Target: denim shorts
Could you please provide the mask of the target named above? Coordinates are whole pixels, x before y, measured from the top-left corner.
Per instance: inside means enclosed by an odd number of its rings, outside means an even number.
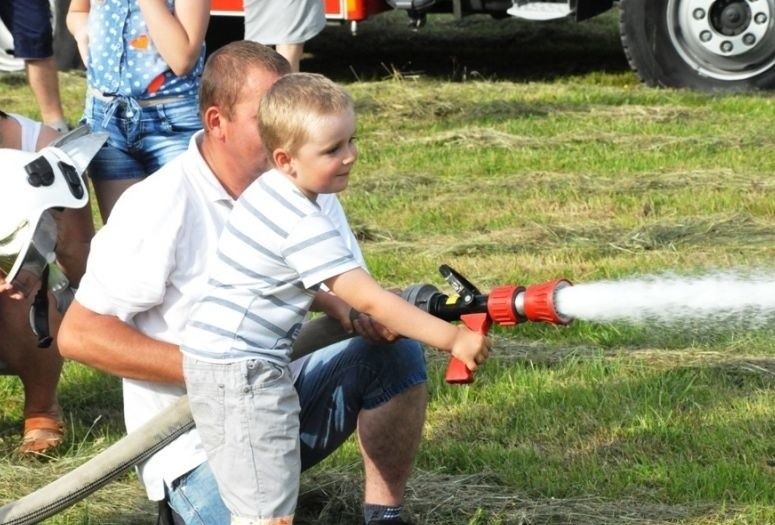
[[[25,59],[45,59],[53,56],[53,38],[49,0],[0,0],[0,18],[13,37],[15,57]]]
[[[91,162],[88,175],[95,180],[142,179],[154,172],[186,150],[193,134],[201,128],[197,97],[186,97],[153,105],[140,105],[133,99],[122,97],[106,100],[89,95],[86,100],[83,122],[88,124],[92,131],[105,131],[109,133],[108,140]]]
[[[427,377],[423,349],[417,342],[403,339],[389,345],[378,346],[370,345],[359,337],[323,348],[310,355],[295,382],[301,406],[300,425],[301,469],[305,470],[313,466],[332,453],[354,432],[360,410],[375,408],[411,387],[426,381]],[[218,492],[216,481],[208,464],[204,463],[167,486],[169,504],[176,514],[176,523],[207,525],[229,523],[230,515]]]

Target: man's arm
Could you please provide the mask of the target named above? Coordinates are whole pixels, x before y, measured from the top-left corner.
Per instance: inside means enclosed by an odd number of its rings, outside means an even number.
[[[58,333],[57,342],[62,356],[85,364],[107,373],[126,378],[166,383],[183,384],[182,359],[178,346],[148,337],[114,316],[99,314],[88,309],[75,300],[66,312]]]

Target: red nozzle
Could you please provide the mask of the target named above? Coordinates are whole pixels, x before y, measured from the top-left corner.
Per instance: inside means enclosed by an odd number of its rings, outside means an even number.
[[[523,314],[528,320],[536,322],[545,322],[555,324],[569,324],[573,319],[558,312],[555,307],[555,300],[556,292],[561,289],[568,286],[572,286],[571,282],[565,279],[558,279],[543,284],[527,286],[523,294],[522,303]],[[516,308],[519,309],[518,303]]]
[[[519,321],[515,306],[517,295],[525,291],[524,287],[518,286],[503,286],[492,289],[488,297],[487,308],[488,312],[494,323],[500,326],[511,326],[516,325]]]

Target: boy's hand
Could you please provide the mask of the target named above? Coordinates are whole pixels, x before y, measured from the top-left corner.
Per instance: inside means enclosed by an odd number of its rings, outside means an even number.
[[[485,335],[471,330],[464,326],[458,326],[458,332],[455,338],[451,352],[452,356],[463,362],[471,372],[475,372],[479,365],[485,362],[489,356],[491,345],[490,339]]]

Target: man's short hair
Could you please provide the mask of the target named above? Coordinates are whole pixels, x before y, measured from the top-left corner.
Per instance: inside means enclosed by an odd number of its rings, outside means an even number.
[[[323,75],[312,73],[294,73],[282,77],[272,86],[262,98],[258,113],[259,131],[266,149],[270,153],[279,148],[295,153],[308,138],[308,131],[318,124],[322,116],[341,114],[348,111],[354,111],[354,101],[345,89]]]
[[[233,110],[250,71],[254,68],[262,69],[268,72],[281,76],[291,72],[291,66],[285,58],[270,47],[252,41],[243,40],[232,42],[218,49],[207,59],[201,78],[199,96],[200,113],[203,117],[208,107],[218,106],[227,118],[233,118]]]

